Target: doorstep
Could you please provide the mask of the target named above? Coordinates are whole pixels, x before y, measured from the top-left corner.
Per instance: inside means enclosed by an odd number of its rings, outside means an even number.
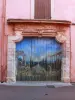
[[[48,88],[52,87],[53,88],[59,87],[70,86],[74,86],[70,83],[58,82],[53,81],[55,82],[51,81],[45,81],[47,82],[40,81],[42,82],[34,81],[35,82],[31,81],[25,81],[27,82],[23,82],[9,83],[0,83],[0,85],[14,86],[47,86]]]

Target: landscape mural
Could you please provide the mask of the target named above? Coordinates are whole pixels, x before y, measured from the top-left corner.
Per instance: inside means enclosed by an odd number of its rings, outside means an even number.
[[[62,56],[62,48],[61,44],[58,43],[55,39],[56,38],[24,38],[21,42],[17,43],[16,44],[16,62],[17,74],[16,78],[17,76],[17,81],[49,81],[51,80],[56,81],[60,81],[61,77],[61,72]]]

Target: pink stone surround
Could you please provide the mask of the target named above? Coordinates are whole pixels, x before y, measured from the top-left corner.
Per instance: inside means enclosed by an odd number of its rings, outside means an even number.
[[[70,66],[71,68],[70,64],[71,65],[70,61],[71,63],[70,52],[71,52],[70,49],[71,48],[70,45],[70,27],[69,25],[57,24],[51,24],[45,23],[47,24],[43,23],[39,24],[35,23],[18,23],[17,25],[17,23],[14,25],[10,25],[10,29],[9,32],[10,34],[8,36],[8,52],[7,56],[8,54],[7,59],[7,82],[16,82],[16,61],[15,56],[16,46],[16,42],[18,42],[22,40],[24,36],[25,37],[29,37],[31,36],[36,37],[34,36],[39,37],[56,37],[56,33],[59,32],[60,32],[61,35],[62,33],[65,34],[66,38],[66,40],[63,44],[62,42],[63,54],[62,62],[61,71],[61,81],[64,82],[70,82]]]

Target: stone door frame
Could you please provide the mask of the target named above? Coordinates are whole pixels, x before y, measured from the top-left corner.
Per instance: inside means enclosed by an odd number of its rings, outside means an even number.
[[[70,36],[68,35],[69,33],[69,27],[64,28],[60,27],[60,25],[56,25],[58,26],[57,28],[56,26],[52,25],[52,27],[50,24],[50,27],[47,29],[45,26],[43,29],[39,27],[37,28],[39,29],[33,28],[35,27],[31,28],[30,24],[28,27],[29,28],[22,27],[25,25],[20,26],[16,25],[15,29],[13,34],[9,35],[8,36],[8,43],[7,58],[7,82],[16,82],[16,59],[15,55],[17,54],[15,54],[16,48],[16,42],[19,42],[23,40],[23,37],[55,37],[58,42],[62,43],[63,49],[63,55],[64,55],[62,59],[61,74],[61,81],[64,82],[70,82]],[[65,40],[63,37],[63,39],[60,37],[56,35],[59,33],[61,35],[65,34],[63,35],[67,38]],[[58,28],[59,27],[59,31]],[[51,30],[50,28],[51,27]]]

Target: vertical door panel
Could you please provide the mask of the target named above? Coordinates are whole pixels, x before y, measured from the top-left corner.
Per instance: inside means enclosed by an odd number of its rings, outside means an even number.
[[[24,81],[25,80],[29,80],[29,77],[27,77],[31,75],[30,60],[31,62],[31,39],[27,38],[26,37],[23,41],[16,44],[16,56],[17,64],[16,62],[17,70],[17,80]]]

